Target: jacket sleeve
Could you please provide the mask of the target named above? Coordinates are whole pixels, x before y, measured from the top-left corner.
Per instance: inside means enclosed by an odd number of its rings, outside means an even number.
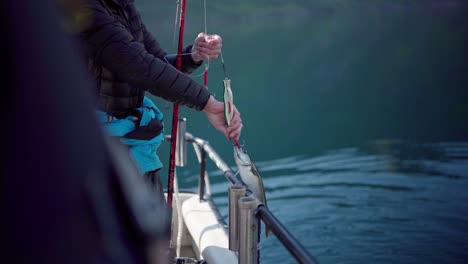
[[[143,24],[144,43],[147,50],[152,54],[158,58],[162,60],[166,61],[170,63],[176,68],[176,61],[177,55],[167,55],[165,51],[162,49],[157,41],[151,34]],[[193,45],[189,45],[184,48],[182,53],[186,55],[182,55],[182,67],[181,71],[188,74],[192,73],[196,69],[203,63],[203,61],[195,62],[190,54],[192,50]]]
[[[107,12],[107,10],[97,1],[88,1],[82,10],[83,14],[89,22],[88,26],[80,33],[85,43],[89,56],[98,64],[110,70],[117,80],[128,83],[135,87],[142,89],[167,100],[176,103],[198,110],[202,110],[205,106],[210,96],[209,91],[194,81],[186,75],[177,71],[174,67],[150,53],[146,48],[144,44],[136,41],[130,32],[128,32],[124,25]],[[163,50],[158,52],[156,42],[151,47],[156,54],[164,54]]]

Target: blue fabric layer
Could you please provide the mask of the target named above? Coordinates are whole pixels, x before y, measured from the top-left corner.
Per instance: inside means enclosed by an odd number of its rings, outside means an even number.
[[[129,146],[130,157],[132,158],[141,174],[150,171],[162,168],[162,163],[157,154],[157,149],[164,140],[164,133],[162,133],[150,140],[142,140],[123,138],[123,136],[132,131],[135,130],[135,124],[133,121],[134,116],[129,116],[123,119],[113,118],[112,122],[107,122],[107,114],[101,111],[97,111],[97,115],[99,122],[101,122],[106,133],[111,136],[119,136],[121,142]],[[163,118],[163,114],[149,98],[144,97],[142,107],[137,109],[142,113],[140,121],[140,126],[146,126],[152,118],[156,118],[162,122]]]

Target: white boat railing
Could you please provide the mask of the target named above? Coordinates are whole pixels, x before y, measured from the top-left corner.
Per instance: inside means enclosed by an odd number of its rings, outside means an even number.
[[[200,202],[205,200],[206,157],[210,159],[224,175],[231,185],[228,190],[229,198],[229,250],[239,253],[239,264],[254,264],[259,263],[260,255],[258,243],[259,243],[261,230],[260,225],[260,219],[267,226],[289,252],[294,257],[298,263],[311,264],[318,263],[315,259],[304,247],[271,212],[254,197],[250,195],[252,193],[244,182],[240,178],[236,177],[233,171],[220,157],[207,141],[200,138],[195,137],[191,134],[186,132],[185,125],[186,119],[182,117],[179,121],[180,132],[177,138],[177,148],[176,157],[178,157],[177,165],[185,166],[186,162],[187,153],[180,153],[187,150],[186,144],[190,142],[194,144],[194,148],[198,147],[200,154],[199,165],[200,163],[199,185],[198,192]],[[167,134],[166,139],[171,141],[171,136]]]

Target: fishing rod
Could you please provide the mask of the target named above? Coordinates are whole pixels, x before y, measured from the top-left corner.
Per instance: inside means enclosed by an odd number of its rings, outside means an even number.
[[[168,178],[168,183],[167,200],[168,208],[172,209],[172,205],[174,188],[175,164],[176,140],[177,135],[179,112],[179,105],[176,103],[174,103],[173,111],[172,124],[170,155],[169,169]],[[182,59],[183,41],[185,25],[186,0],[180,0],[180,11],[179,30],[179,34],[178,49],[176,61],[176,66],[179,71],[182,71]],[[172,223],[172,214],[170,214],[171,221]],[[176,2],[179,4],[179,1]]]

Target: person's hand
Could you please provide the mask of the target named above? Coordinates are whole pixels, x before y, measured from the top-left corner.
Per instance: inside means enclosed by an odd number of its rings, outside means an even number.
[[[202,32],[197,37],[194,42],[192,49],[192,59],[196,62],[200,61],[205,59],[212,60],[216,59],[219,55],[221,51],[222,45],[222,38],[218,35],[209,35]]]
[[[242,121],[240,117],[240,114],[234,105],[234,113],[233,118],[230,126],[226,127],[226,119],[224,113],[224,103],[217,101],[212,95],[208,102],[203,110],[206,114],[209,121],[214,127],[225,135],[228,140],[233,139],[237,140],[240,138],[241,132],[243,126]]]

